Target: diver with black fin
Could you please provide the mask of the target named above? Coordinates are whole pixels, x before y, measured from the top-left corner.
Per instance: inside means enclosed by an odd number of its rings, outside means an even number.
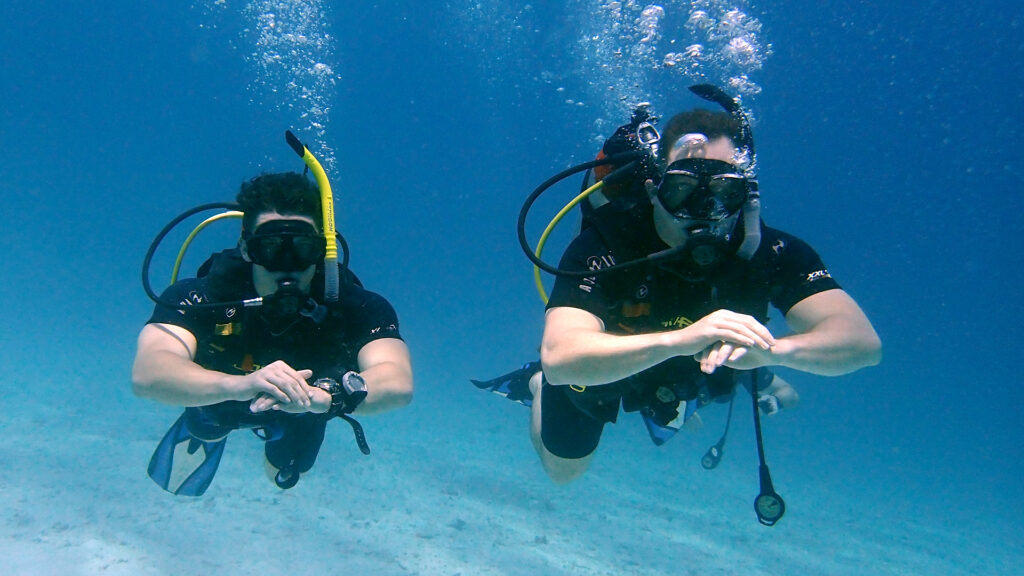
[[[778,366],[821,375],[845,374],[880,362],[881,342],[863,311],[833,278],[815,251],[804,241],[763,224],[752,130],[739,102],[714,85],[696,85],[691,92],[722,107],[722,111],[695,109],[672,116],[659,136],[647,106],[638,109],[631,120],[608,139],[598,159],[565,170],[540,185],[526,199],[517,224],[520,244],[535,267],[535,281],[546,307],[539,371],[535,362],[489,386],[476,386],[501,393],[501,382],[529,381],[532,439],[546,473],[558,484],[576,480],[588,469],[606,424],[616,422],[620,411],[640,413],[654,444],[664,444],[680,427],[699,424],[698,408],[713,402],[731,402],[740,387],[749,389],[757,429],[761,490],[754,506],[760,522],[773,526],[786,508],[773,487],[764,456],[759,417],[793,405],[796,393],[772,372]],[[536,199],[566,177],[591,170],[581,192],[553,219],[534,248],[526,237],[525,222]],[[543,244],[558,221],[578,203],[584,211],[583,225],[555,267],[542,259]],[[783,315],[792,333],[777,337],[767,326],[770,305]],[[549,299],[540,278],[541,270],[557,276]],[[711,454],[720,459],[726,435]]]
[[[265,444],[265,472],[280,489],[291,488],[312,468],[322,445],[327,422],[338,416],[351,426],[360,452],[370,454],[362,426],[354,417],[399,408],[411,400],[413,383],[409,351],[401,337],[396,312],[384,297],[365,289],[348,267],[348,248],[334,227],[333,195],[321,165],[289,131],[288,142],[316,177],[317,185],[299,173],[264,174],[243,183],[235,204],[214,204],[197,207],[174,219],[157,237],[145,258],[142,284],[157,306],[140,334],[132,374],[135,394],[186,409],[157,446],[148,468],[149,475],[162,489],[181,496],[200,496],[207,490],[217,469],[229,434],[236,429],[251,429]],[[168,232],[187,217],[212,207],[232,210],[206,220],[196,230],[221,217],[241,217],[243,226],[237,247],[213,254],[200,268],[196,277],[177,281],[177,271],[192,234],[180,251],[171,286],[157,296],[149,285],[149,266],[157,247]],[[337,261],[340,242],[345,258]]]

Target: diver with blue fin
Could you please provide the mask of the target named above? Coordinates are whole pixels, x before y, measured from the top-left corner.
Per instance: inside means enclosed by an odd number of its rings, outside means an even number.
[[[140,334],[131,377],[135,394],[186,409],[160,442],[150,461],[147,473],[161,488],[179,496],[200,496],[207,490],[217,470],[230,432],[249,428],[264,442],[266,473],[281,490],[293,487],[313,466],[323,443],[327,423],[337,416],[350,424],[361,453],[370,454],[362,426],[354,417],[398,408],[411,401],[413,385],[409,351],[400,335],[397,315],[387,299],[366,289],[348,267],[348,246],[335,230],[333,196],[324,169],[306,147],[288,131],[287,141],[314,175],[316,184],[300,173],[264,174],[243,183],[235,203],[215,203],[198,206],[176,217],[157,235],[143,262],[143,287],[157,306]],[[211,222],[226,218],[242,218],[242,230],[237,246],[211,255],[192,278],[177,280],[182,258],[195,235]],[[158,296],[150,287],[149,266],[160,243],[178,224],[202,211],[227,210],[202,222],[189,236],[178,255],[170,287]],[[344,258],[338,260],[339,244]]]
[[[753,504],[758,521],[771,527],[785,514],[785,504],[774,489],[765,458],[759,417],[795,403],[795,392],[773,373],[776,366],[822,375],[841,375],[880,362],[881,342],[863,311],[834,279],[810,244],[763,223],[752,129],[739,101],[714,85],[701,84],[689,88],[696,96],[721,106],[721,111],[695,109],[672,116],[659,135],[649,105],[638,105],[629,123],[617,128],[595,160],[571,167],[544,182],[527,197],[518,219],[519,243],[534,266],[535,284],[547,308],[539,362],[491,381],[473,383],[479,388],[507,395],[526,380],[530,394],[516,394],[531,410],[530,436],[546,473],[557,483],[569,483],[587,472],[607,423],[616,423],[620,411],[640,413],[654,444],[663,445],[679,428],[697,421],[700,407],[714,403],[732,403],[743,387],[750,393],[758,449],[760,491]],[[526,218],[535,200],[565,178],[586,172],[582,189],[548,225],[534,248],[526,238]],[[583,213],[582,226],[555,267],[542,259],[543,245],[558,221],[579,204]],[[779,337],[767,328],[769,305],[782,313],[791,332]],[[701,459],[704,468],[714,468],[723,455],[725,436]],[[541,270],[556,276],[550,299],[540,279]]]

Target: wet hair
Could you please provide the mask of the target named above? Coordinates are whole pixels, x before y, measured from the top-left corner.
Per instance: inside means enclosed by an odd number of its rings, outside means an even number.
[[[244,212],[242,229],[244,236],[252,233],[255,221],[260,214],[270,212],[292,215],[300,215],[312,218],[318,229],[323,229],[321,195],[317,186],[301,174],[293,172],[286,173],[263,174],[243,183],[236,197],[236,201]]]
[[[741,139],[741,125],[734,116],[722,111],[711,111],[700,108],[678,113],[670,119],[663,130],[659,148],[659,159],[663,162],[667,162],[668,156],[676,142],[685,134],[694,133],[704,134],[709,141],[724,136],[729,137],[735,144]]]

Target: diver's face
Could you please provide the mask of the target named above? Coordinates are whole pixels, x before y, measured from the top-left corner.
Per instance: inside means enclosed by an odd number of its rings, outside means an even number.
[[[669,155],[668,160],[669,164],[677,160],[685,158],[702,158],[714,160],[718,160],[732,164],[736,164],[737,149],[731,139],[725,136],[721,136],[712,140],[695,138],[689,146],[674,146]],[[656,231],[663,242],[674,248],[685,244],[689,236],[688,231],[699,222],[690,219],[678,218],[664,208],[657,196],[657,188],[653,188],[649,191],[653,206],[653,218]],[[713,227],[728,231],[735,225],[736,214],[717,223]]]
[[[735,164],[738,150],[730,138],[726,136],[721,136],[712,140],[704,139],[703,143],[696,139],[691,146],[674,146],[668,157],[668,163],[685,158],[704,158],[722,161]]]
[[[316,264],[312,264],[302,270],[294,271],[278,271],[270,270],[259,264],[253,263],[253,282],[258,295],[262,297],[268,296],[277,291],[281,279],[291,278],[298,282],[298,286],[303,292],[308,294],[316,271]],[[315,232],[316,228],[315,222],[310,217],[292,214],[282,214],[275,212],[260,213],[254,222],[253,230],[258,230],[261,225],[273,221],[281,221],[304,222],[310,225]],[[240,243],[243,258],[247,261],[252,262],[252,258],[248,252],[245,241]]]

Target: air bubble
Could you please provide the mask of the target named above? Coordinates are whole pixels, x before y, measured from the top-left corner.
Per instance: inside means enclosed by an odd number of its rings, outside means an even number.
[[[330,103],[334,97],[337,77],[330,63],[334,57],[334,40],[324,31],[329,26],[323,0],[251,0],[243,11],[253,24],[242,34],[252,48],[247,60],[253,66],[255,74],[251,87],[257,98],[274,109],[295,115],[298,130],[312,133],[313,139],[306,143],[329,171],[333,171],[336,163],[333,151],[323,139],[329,120]]]

